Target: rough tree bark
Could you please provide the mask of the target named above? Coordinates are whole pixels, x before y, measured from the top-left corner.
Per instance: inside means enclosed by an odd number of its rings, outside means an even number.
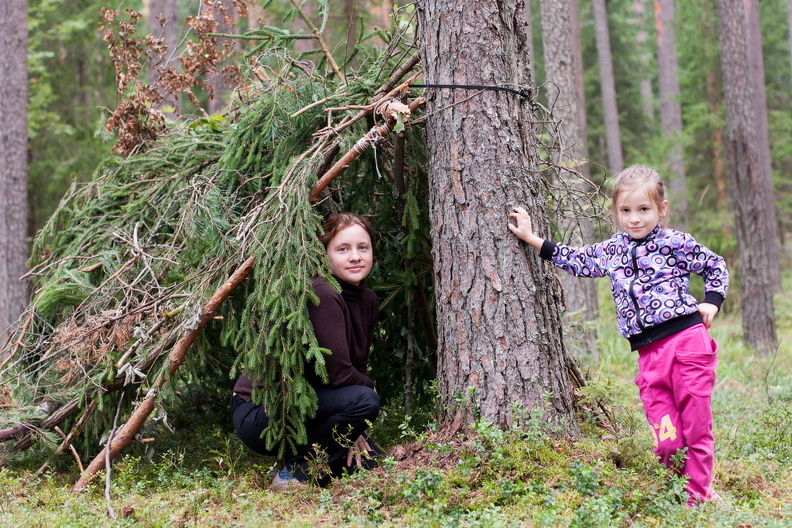
[[[532,102],[511,94],[486,91],[480,93],[452,90],[429,91],[427,133],[430,179],[430,211],[435,270],[438,335],[438,383],[447,425],[460,426],[478,411],[481,417],[503,427],[512,423],[510,407],[514,402],[555,422],[564,422],[569,430],[576,430],[572,392],[560,323],[561,294],[553,270],[532,251],[527,252],[507,230],[507,214],[514,205],[523,204],[538,218],[540,232],[548,234],[548,223],[543,209],[544,193],[537,170],[537,132]],[[527,51],[525,10],[522,0],[465,2],[453,0],[430,0],[419,3],[419,32],[427,84],[479,84],[527,88],[531,85]],[[545,409],[545,394],[551,399]]]
[[[607,14],[605,0],[593,0],[593,6],[595,29],[595,35],[598,59],[601,90],[609,170],[614,174],[620,172],[624,167],[616,93]]]
[[[760,352],[767,353],[777,346],[773,301],[773,284],[769,269],[778,263],[771,261],[768,247],[777,241],[770,239],[766,216],[763,211],[767,206],[768,201],[763,192],[765,188],[760,166],[754,117],[753,97],[747,53],[745,20],[743,0],[716,0],[726,113],[726,135],[725,146],[731,181],[731,191],[740,259],[740,276],[743,295],[742,304],[742,326],[746,341]]]
[[[3,117],[3,125],[0,129],[0,348],[6,343],[11,325],[16,322],[26,304],[26,284],[20,279],[26,272],[26,263],[28,255],[27,232],[27,102],[27,0],[4,0],[0,5],[0,94],[0,113]]]
[[[657,46],[658,80],[660,103],[660,120],[663,131],[672,142],[669,154],[669,172],[668,177],[671,202],[677,222],[683,229],[686,224],[687,218],[687,187],[683,148],[681,142],[681,137],[683,132],[679,85],[677,73],[678,64],[675,46],[674,11],[674,0],[655,0],[654,5]]]
[[[582,77],[582,68],[579,50],[577,11],[570,0],[543,0],[540,2],[546,78],[549,84],[548,95],[554,118],[560,123],[559,132],[563,145],[560,159],[554,160],[560,164],[579,163],[574,167],[583,178],[562,170],[561,177],[567,184],[584,192],[591,192],[593,188],[586,182],[590,179]],[[568,335],[573,336],[584,353],[597,353],[596,336],[591,328],[585,328],[587,323],[597,318],[599,312],[596,285],[594,281],[578,278],[562,272],[560,275],[569,312],[579,314],[584,325],[583,331],[578,331],[572,321],[567,321]],[[593,242],[593,226],[591,220],[581,215],[575,219],[572,210],[561,226],[566,242],[576,245]]]
[[[761,174],[764,182],[763,195],[768,199],[768,203],[764,211],[767,216],[765,224],[770,231],[769,236],[772,241],[778,241],[778,229],[775,211],[775,205],[769,135],[768,115],[765,88],[765,74],[758,0],[744,0],[746,19],[746,31],[748,51],[748,63],[754,98],[754,117],[756,126],[757,144]],[[778,266],[770,266],[770,270],[774,293],[780,293],[781,287],[780,272]],[[767,247],[772,262],[778,262],[778,252],[776,242]]]

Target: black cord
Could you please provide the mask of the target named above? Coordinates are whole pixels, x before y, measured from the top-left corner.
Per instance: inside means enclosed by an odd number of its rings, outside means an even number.
[[[453,89],[480,90],[484,90],[497,91],[511,93],[518,95],[522,98],[530,98],[530,92],[497,86],[481,85],[471,85],[449,84],[410,84],[409,87],[414,88],[430,88]]]

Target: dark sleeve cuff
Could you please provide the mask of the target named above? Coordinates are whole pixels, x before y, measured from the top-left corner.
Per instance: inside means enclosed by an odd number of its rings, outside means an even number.
[[[546,260],[551,260],[557,244],[548,240],[544,240],[539,254],[540,257]]]
[[[713,292],[706,292],[703,302],[712,304],[718,307],[719,311],[724,299],[725,299],[723,295],[717,292],[711,291]]]

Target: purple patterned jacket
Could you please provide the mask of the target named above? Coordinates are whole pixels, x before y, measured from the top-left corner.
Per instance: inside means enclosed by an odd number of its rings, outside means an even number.
[[[729,279],[724,259],[697,242],[690,234],[670,229],[662,229],[659,225],[643,239],[636,240],[621,232],[614,234],[610,239],[588,246],[575,248],[545,240],[539,255],[572,275],[584,277],[609,277],[617,313],[619,332],[630,341],[632,350],[702,322],[695,298],[688,293],[690,273],[695,273],[703,277],[705,294],[704,301],[720,307],[726,295]]]

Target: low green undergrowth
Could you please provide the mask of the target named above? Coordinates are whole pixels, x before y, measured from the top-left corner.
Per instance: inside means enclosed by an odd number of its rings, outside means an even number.
[[[33,451],[10,468],[0,469],[0,525],[11,527],[189,527],[305,527],[322,526],[399,527],[790,527],[792,523],[792,300],[778,298],[780,347],[773,357],[754,356],[741,342],[739,316],[728,314],[717,320],[712,333],[720,345],[718,379],[713,398],[716,445],[715,487],[725,501],[692,509],[682,507],[684,483],[654,461],[650,436],[633,381],[636,359],[617,335],[607,312],[598,326],[598,355],[581,359],[582,370],[588,372],[589,386],[580,392],[582,436],[562,439],[548,431],[541,418],[515,405],[516,426],[504,431],[482,420],[463,430],[449,435],[426,413],[407,416],[398,407],[386,407],[372,434],[389,452],[377,469],[344,477],[325,489],[309,488],[285,494],[268,490],[274,460],[253,455],[237,439],[221,405],[186,409],[171,419],[178,431],[156,435],[154,454],[143,444],[133,445],[113,467],[106,496],[104,474],[84,494],[69,492],[78,475],[66,454],[53,463],[51,471],[36,475],[41,462]]]

